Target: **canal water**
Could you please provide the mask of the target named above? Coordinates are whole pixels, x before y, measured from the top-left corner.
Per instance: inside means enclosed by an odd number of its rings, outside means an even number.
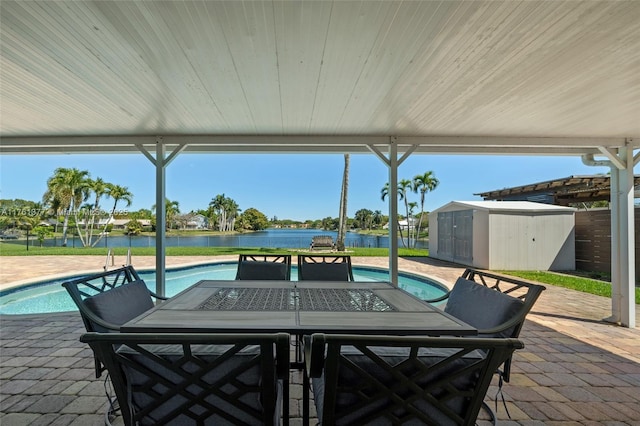
[[[269,229],[262,231],[252,232],[244,234],[200,236],[174,236],[166,237],[166,247],[188,246],[209,247],[253,247],[276,248],[308,248],[314,235],[331,235],[335,241],[337,237],[337,231],[327,231],[316,229]],[[155,247],[155,236],[106,236],[98,243],[97,247]],[[348,232],[345,238],[345,246],[350,247],[377,248],[389,248],[389,236],[364,235],[352,232]],[[81,247],[81,243],[78,238],[69,236],[67,246]],[[59,238],[45,241],[46,246],[61,245],[62,241]],[[423,249],[428,248],[428,241],[418,241],[416,248]],[[39,244],[35,241],[31,240],[30,245]],[[24,240],[14,242],[24,244]],[[403,247],[402,243],[399,239],[399,247]]]

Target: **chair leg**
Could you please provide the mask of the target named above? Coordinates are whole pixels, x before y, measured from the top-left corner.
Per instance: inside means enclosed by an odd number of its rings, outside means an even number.
[[[498,424],[497,423],[497,419],[495,414],[489,405],[484,401],[483,400],[482,407],[482,408],[489,414],[491,423],[494,425]]]
[[[497,412],[498,401],[498,397],[500,396],[502,400],[505,411],[509,419],[511,419],[503,392],[503,384],[509,380],[505,380],[505,375],[501,370],[497,370],[496,374],[497,374],[499,379],[498,386],[498,390],[495,397],[495,404],[496,410]]]
[[[303,426],[309,426],[310,418],[310,406],[309,408],[310,400],[310,380],[305,367],[303,370],[303,393],[302,397],[303,401],[302,400],[303,406]]]

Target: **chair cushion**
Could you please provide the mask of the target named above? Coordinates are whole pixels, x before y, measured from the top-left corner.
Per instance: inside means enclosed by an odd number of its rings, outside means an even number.
[[[458,278],[450,294],[444,311],[480,330],[492,328],[501,325],[519,313],[524,304],[522,300],[511,296],[464,278]],[[508,329],[491,337],[510,337],[514,329]]]
[[[241,261],[238,266],[238,270],[237,279],[244,280],[282,280],[287,279],[287,275],[288,265],[280,262],[258,261]]]
[[[349,406],[354,408],[336,424],[342,425],[355,424],[355,420],[384,409],[384,404],[379,400],[380,390],[375,387],[367,387],[361,377],[349,369],[341,368],[338,377],[339,386],[350,389],[354,392],[358,391],[359,397],[349,392],[343,393],[338,391],[336,398],[337,411],[345,411]],[[377,383],[383,384],[389,388],[394,388],[394,393],[402,394],[403,392],[395,382],[397,378],[393,376],[376,362],[353,347],[349,346],[342,346],[341,352],[346,358],[373,377]],[[401,347],[369,347],[372,351],[391,366],[405,365],[401,372],[406,376],[420,375],[420,369],[416,366],[407,362],[410,349]],[[438,371],[434,371],[418,380],[418,384],[434,383],[445,378],[453,372],[469,366],[485,357],[484,353],[479,350],[475,350],[453,360],[447,366]],[[418,353],[418,359],[426,366],[433,366],[454,355],[458,350],[447,348],[419,348]],[[312,379],[313,396],[320,426],[322,424],[323,416],[325,389],[325,378],[324,373],[321,377]],[[426,413],[434,420],[434,424],[452,424],[451,420],[445,415],[441,413],[439,408],[426,401],[414,401],[409,404]],[[475,386],[478,377],[476,372],[471,372],[466,375],[462,375],[452,380],[456,387],[466,388]],[[460,413],[468,402],[467,398],[455,397],[450,399],[445,404],[449,410]],[[362,404],[362,395],[370,395],[373,399],[371,404]],[[448,390],[446,380],[441,391],[444,395]],[[377,417],[375,421],[380,421],[381,417]]]
[[[88,308],[102,319],[113,324],[121,325],[141,314],[154,307],[154,304],[149,291],[143,280],[137,280],[87,298],[83,301]],[[109,331],[100,326],[93,324],[96,332],[107,332]]]
[[[301,273],[301,279],[307,280],[330,281],[349,281],[348,263],[306,263],[301,267],[299,266]]]

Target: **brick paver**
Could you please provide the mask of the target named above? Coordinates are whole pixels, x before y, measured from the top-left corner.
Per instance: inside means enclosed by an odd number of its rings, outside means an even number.
[[[503,404],[499,400],[497,413],[500,425],[640,425],[640,329],[627,329],[600,321],[609,314],[610,299],[548,286],[522,329],[521,337],[526,347],[515,354],[511,382],[504,385],[503,392],[511,419],[507,417]],[[106,407],[103,379],[94,379],[92,352],[77,340],[84,330],[78,312],[38,315],[0,316],[0,422],[2,426],[21,425],[101,425]],[[71,256],[62,258],[38,258],[0,258],[0,288],[10,286],[10,282],[25,282],[43,271],[48,271],[47,276],[76,271],[99,271],[105,259],[91,256]],[[462,270],[459,266],[423,258],[417,259],[400,259],[400,269],[429,276],[451,286]],[[290,408],[292,425],[301,425],[302,401],[301,373],[291,372]],[[355,265],[387,266],[387,258],[353,258]],[[167,264],[211,262],[211,258],[168,258]],[[136,267],[154,267],[153,257],[133,259]],[[495,380],[486,400],[493,407],[497,384]]]

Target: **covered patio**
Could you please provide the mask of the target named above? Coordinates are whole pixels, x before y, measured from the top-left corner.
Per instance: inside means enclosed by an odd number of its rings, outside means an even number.
[[[182,2],[8,1],[0,2],[0,155],[141,153],[155,165],[156,215],[158,219],[157,256],[150,260],[157,271],[159,293],[163,293],[165,268],[164,213],[166,170],[177,155],[207,153],[327,153],[377,156],[388,168],[389,217],[397,217],[398,168],[408,156],[450,154],[575,156],[586,164],[610,167],[612,182],[612,300],[550,286],[535,306],[520,335],[527,347],[514,357],[512,380],[504,391],[513,424],[638,424],[640,417],[640,341],[634,297],[633,170],[640,157],[640,3],[632,0],[611,2],[383,1],[186,1]],[[105,402],[101,381],[93,379],[91,352],[77,340],[84,328],[77,312],[23,317],[0,317],[2,400],[0,418],[2,426],[32,424],[102,424]],[[397,270],[405,268],[453,282],[460,271],[456,265],[398,258],[397,240],[393,237],[388,258],[374,260],[390,269],[390,281],[397,282]],[[295,423],[300,415],[301,377],[293,377],[291,408]],[[28,258],[27,278],[55,272],[36,266],[37,258]],[[22,260],[3,257],[3,273]],[[397,235],[397,223],[391,220],[390,235]],[[498,403],[498,418],[508,419]],[[623,328],[601,321],[606,317]]]
[[[504,386],[504,394],[511,418],[510,422],[501,401],[497,411],[499,424],[542,425],[558,424],[567,425],[637,425],[640,418],[640,330],[617,327],[599,320],[608,312],[610,301],[606,298],[548,286],[526,321],[521,337],[526,347],[515,354],[511,382]],[[3,426],[21,425],[101,425],[106,407],[103,380],[94,378],[93,359],[90,349],[77,340],[85,329],[77,312],[44,315],[0,316],[1,337],[0,374],[2,395],[0,421]],[[400,259],[400,267],[434,277],[450,285],[461,272],[461,266],[424,258]],[[302,425],[302,376],[294,371],[291,378],[291,425]],[[24,257],[3,259],[3,269],[10,268],[22,279],[34,277],[33,268],[24,268]],[[71,261],[80,269],[89,271],[99,269],[102,257],[78,256]],[[353,258],[356,265],[385,266],[387,258]],[[206,259],[181,259],[173,257],[168,261],[173,264],[198,262]],[[486,400],[492,407],[497,388],[494,381]],[[135,263],[153,265],[153,258],[138,258]],[[43,268],[48,259],[29,259],[29,263],[40,262]],[[488,424],[486,419],[478,424]]]
[[[610,167],[612,179],[612,301],[610,321],[635,328],[633,238],[633,169],[640,158],[636,151],[640,145],[640,4],[634,0],[611,2],[505,2],[485,1],[373,2],[355,1],[238,1],[186,2],[2,1],[1,8],[0,154],[87,153],[141,153],[155,165],[158,294],[164,293],[165,242],[164,233],[166,169],[177,155],[204,153],[327,153],[376,155],[388,168],[389,217],[398,217],[398,168],[409,155],[466,154],[489,155],[567,155],[579,157],[586,164]],[[398,245],[394,237],[389,251],[390,281],[397,283]],[[391,220],[390,235],[397,235],[397,223]]]

